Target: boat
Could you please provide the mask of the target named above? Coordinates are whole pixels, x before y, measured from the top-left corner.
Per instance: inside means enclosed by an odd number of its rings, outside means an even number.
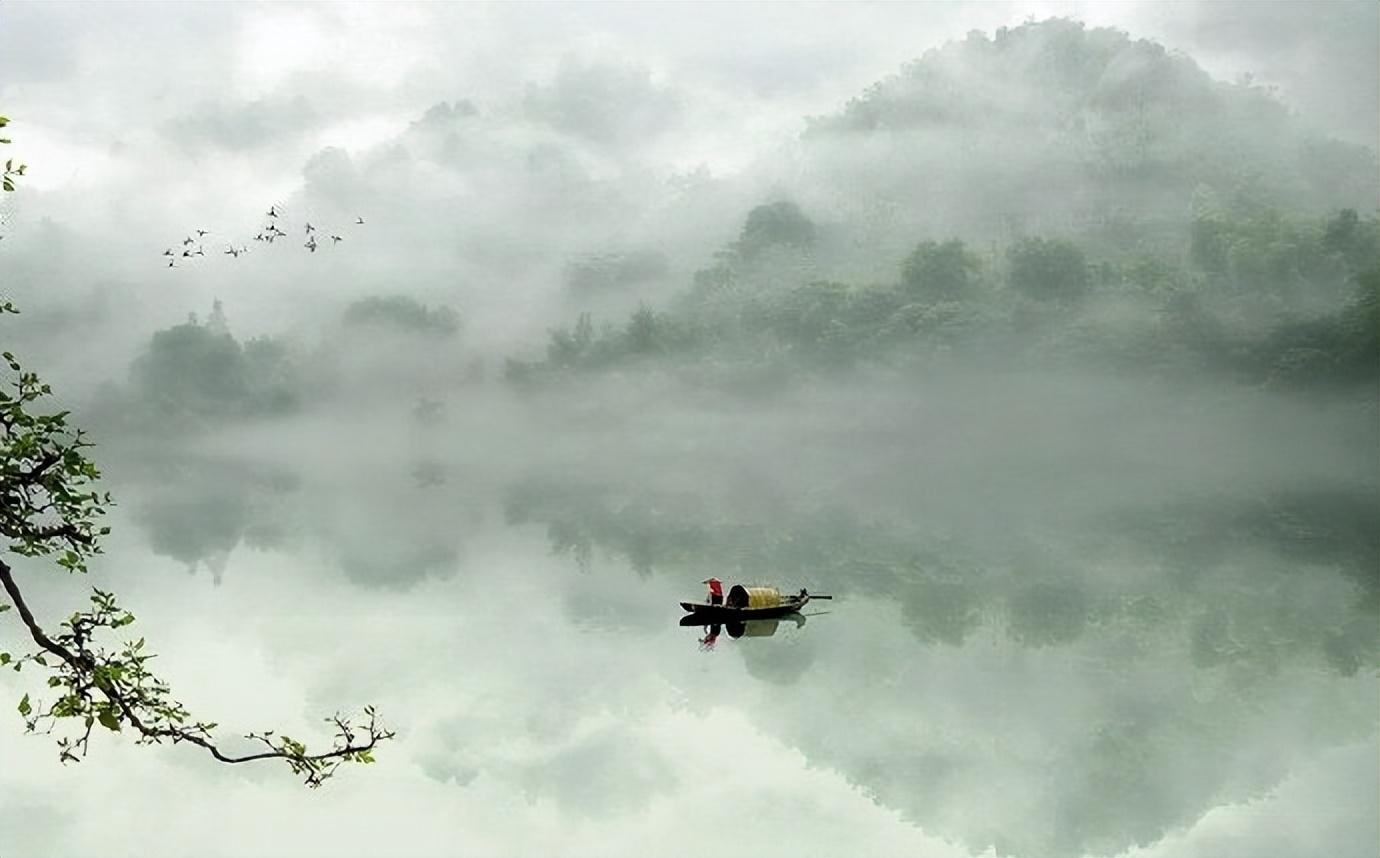
[[[723,605],[704,602],[680,602],[682,609],[689,613],[693,619],[707,623],[723,623],[782,617],[799,611],[811,600],[811,596],[803,589],[797,594],[783,597],[776,588],[733,585]]]

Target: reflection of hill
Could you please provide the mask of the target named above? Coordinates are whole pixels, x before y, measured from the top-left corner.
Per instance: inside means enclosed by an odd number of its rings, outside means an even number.
[[[302,542],[320,543],[352,582],[368,587],[405,588],[429,577],[445,577],[454,573],[461,555],[464,523],[474,516],[472,500],[436,484],[420,484],[404,469],[392,483],[377,480],[361,491],[316,490],[299,473],[248,466],[244,462],[182,458],[129,473],[130,492],[136,499],[136,521],[146,530],[152,551],[195,567],[205,562],[218,584],[231,552],[242,543],[254,548],[277,550],[301,547]]]
[[[710,493],[703,496],[602,484],[528,481],[509,493],[509,521],[547,524],[554,551],[589,559],[603,553],[624,558],[643,575],[669,574],[695,581],[707,570],[798,583],[843,595],[837,621],[787,641],[739,646],[751,675],[773,686],[762,716],[776,734],[928,830],[1001,855],[1110,854],[1158,841],[1218,806],[1260,798],[1322,750],[1355,741],[1373,731],[1373,685],[1352,676],[1376,665],[1376,612],[1369,583],[1379,557],[1367,523],[1380,508],[1372,494],[1272,494],[1179,501],[1151,511],[1129,508],[1083,521],[1081,530],[1032,529],[988,547],[930,533],[920,526],[886,526],[837,508],[787,509]]]
[[[747,628],[743,632],[744,645],[737,647],[750,675],[765,682],[781,686],[792,686],[802,678],[817,658],[817,650],[822,644],[818,633],[808,633],[794,627],[788,628],[779,635],[778,621],[758,621],[760,625],[771,627],[759,629]],[[755,636],[772,637],[771,642],[758,642],[750,639]],[[729,635],[734,636],[735,629],[729,627]]]
[[[276,548],[290,540],[292,525],[284,516],[283,499],[296,488],[292,475],[202,461],[188,460],[161,464],[154,475],[158,485],[142,493],[135,519],[146,529],[153,553],[177,559],[194,571],[198,563],[205,562],[218,584],[230,553],[243,540],[255,547]]]
[[[1355,672],[1375,646],[1376,568],[1380,568],[1380,546],[1367,522],[1380,520],[1380,503],[1374,495],[1290,494],[1244,499],[1230,496],[1171,505],[1151,512],[1131,508],[1093,525],[1073,543],[1066,535],[1035,533],[998,551],[935,537],[921,529],[884,528],[839,509],[811,509],[794,515],[733,507],[725,498],[702,499],[682,493],[531,481],[510,491],[507,512],[510,523],[545,523],[553,550],[587,560],[596,549],[624,557],[642,575],[668,571],[688,578],[709,573],[749,574],[756,580],[787,580],[834,592],[886,598],[899,603],[906,626],[922,641],[958,646],[981,627],[999,627],[1011,641],[1034,647],[1070,644],[1092,630],[1115,628],[1138,633],[1154,621],[1159,634],[1179,634],[1206,655],[1223,625],[1236,629],[1231,659],[1296,660],[1312,657],[1345,673]],[[1289,590],[1326,593],[1319,598],[1278,599]]]

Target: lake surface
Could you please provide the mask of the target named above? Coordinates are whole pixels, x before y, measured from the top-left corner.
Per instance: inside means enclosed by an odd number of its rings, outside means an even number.
[[[98,448],[116,499],[115,530],[88,583],[30,564],[18,567],[50,625],[78,606],[87,583],[117,590],[183,702],[227,736],[268,727],[323,742],[326,715],[374,703],[399,734],[372,767],[351,767],[314,793],[273,765],[222,767],[190,748],[137,748],[125,737],[98,736],[86,763],[60,768],[52,741],[0,729],[0,842],[6,855],[622,854],[957,855],[1372,855],[1377,838],[1377,629],[1380,625],[1380,478],[1374,414],[1363,406],[1282,400],[1259,394],[1200,394],[1029,377],[962,385],[963,393],[861,389],[789,394],[766,407],[702,401],[678,410],[508,399],[452,404],[442,416],[322,414],[171,443]],[[678,601],[700,596],[705,577],[833,594],[802,618],[754,627],[740,637],[680,627]],[[27,675],[4,673],[0,695],[17,698]]]

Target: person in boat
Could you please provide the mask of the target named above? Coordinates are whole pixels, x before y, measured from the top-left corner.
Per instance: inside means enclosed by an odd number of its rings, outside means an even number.
[[[708,586],[709,595],[708,599],[710,605],[719,605],[723,604],[723,593],[722,582],[715,577],[702,581]]]

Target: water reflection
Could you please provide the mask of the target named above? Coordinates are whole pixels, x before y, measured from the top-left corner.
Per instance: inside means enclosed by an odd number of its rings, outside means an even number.
[[[511,604],[544,606],[540,623],[502,630],[503,647],[488,653],[497,672],[513,674],[489,717],[499,737],[551,738],[560,751],[514,775],[525,790],[594,817],[618,811],[576,787],[560,792],[550,775],[574,772],[612,747],[626,747],[659,679],[693,697],[696,706],[733,708],[761,731],[919,827],[971,849],[1004,855],[1113,854],[1159,842],[1214,810],[1268,797],[1317,758],[1373,737],[1380,606],[1380,494],[1365,485],[1314,492],[1219,493],[1142,503],[1132,497],[1073,522],[993,522],[1000,536],[881,516],[839,501],[771,501],[702,478],[670,487],[540,472],[507,485],[500,517],[485,514],[494,500],[461,479],[419,481],[411,470],[344,486],[321,474],[289,475],[202,463],[162,471],[143,485],[133,506],[154,550],[217,575],[238,544],[284,552],[318,551],[333,560],[341,585],[398,592],[456,576],[473,542],[500,559],[547,551],[553,564],[530,582],[508,565],[478,568],[488,596],[514,586]],[[664,612],[688,584],[713,576],[782,581],[850,598],[847,618],[809,624],[806,616],[705,625],[691,615],[671,629]],[[532,714],[551,700],[519,681],[558,644],[572,652],[602,634],[616,640],[621,668],[574,675],[555,726]],[[458,785],[494,777],[506,762],[476,749],[461,730],[450,753],[426,764]],[[566,737],[566,717],[607,719],[590,747]],[[629,781],[650,789],[640,757],[623,755]],[[560,670],[583,671],[585,662],[573,657]]]
[[[483,514],[473,497],[446,489],[443,466],[425,459],[406,472],[375,480],[364,490],[341,491],[333,482],[334,475],[314,475],[315,483],[291,469],[249,465],[240,461],[184,455],[126,465],[124,495],[134,498],[135,522],[144,529],[153,552],[183,562],[191,573],[204,565],[219,585],[235,549],[241,545],[260,550],[298,550],[307,544],[325,549],[348,579],[364,586],[403,590],[428,578],[447,578],[458,569],[466,531],[478,526]]]
[[[732,640],[747,637],[753,638],[772,637],[783,623],[798,629],[803,627],[807,621],[807,616],[796,613],[783,618],[740,621],[731,621],[720,623],[705,624],[693,615],[682,617],[678,624],[683,627],[698,627],[716,639],[724,630]]]
[[[180,561],[193,574],[202,564],[210,571],[213,583],[219,586],[233,550],[243,541],[252,548],[284,549],[295,536],[298,504],[290,496],[299,489],[299,481],[290,471],[192,458],[170,457],[156,461],[140,463],[136,470],[139,488],[135,493],[136,522],[146,531],[153,553]]]
[[[727,631],[751,678],[790,693],[756,713],[760,723],[819,765],[834,768],[876,800],[920,825],[980,851],[1009,855],[1110,854],[1156,842],[1216,807],[1260,799],[1315,755],[1374,735],[1373,678],[1347,680],[1378,667],[1375,585],[1380,553],[1372,530],[1352,523],[1380,520],[1380,496],[1370,490],[1212,498],[1213,516],[1202,516],[1198,497],[1145,509],[1134,500],[1071,525],[1011,528],[989,544],[938,530],[871,519],[837,506],[758,510],[711,492],[698,495],[625,485],[527,482],[510,493],[509,521],[546,524],[552,552],[587,567],[592,556],[620,560],[639,575],[699,581],[707,570],[753,570],[753,577],[789,578],[849,596],[867,623],[831,623],[827,634],[778,635],[780,622],[736,629],[698,626],[697,645],[720,650]]]

